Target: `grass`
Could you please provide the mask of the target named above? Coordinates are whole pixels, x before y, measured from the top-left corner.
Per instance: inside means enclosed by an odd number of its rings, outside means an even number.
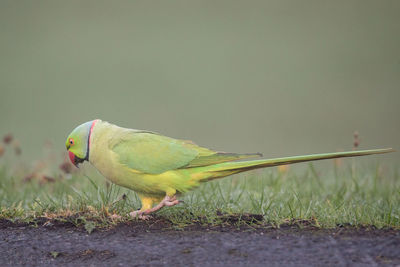
[[[180,197],[185,202],[174,207],[166,208],[157,213],[157,217],[161,217],[170,221],[178,227],[193,223],[212,224],[222,224],[221,214],[235,214],[240,219],[241,214],[259,214],[263,216],[263,223],[278,227],[283,224],[301,222],[306,222],[320,228],[331,228],[340,225],[363,226],[373,226],[379,228],[391,228],[400,229],[400,180],[397,166],[385,167],[378,164],[365,166],[357,165],[357,161],[347,160],[346,164],[327,166],[323,164],[302,164],[307,168],[286,169],[271,168],[249,172],[206,183],[197,189]],[[134,192],[106,182],[100,174],[89,170],[75,173],[68,179],[66,174],[56,172],[52,179],[25,179],[21,176],[12,175],[4,163],[0,170],[0,218],[13,221],[34,222],[39,218],[52,219],[71,222],[76,225],[84,225],[87,231],[91,232],[95,227],[119,223],[108,216],[115,213],[124,216],[131,211],[140,208],[140,202]],[[122,221],[133,220],[125,216]]]

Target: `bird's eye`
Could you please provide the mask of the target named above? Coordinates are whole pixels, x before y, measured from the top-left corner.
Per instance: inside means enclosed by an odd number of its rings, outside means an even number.
[[[74,140],[71,138],[70,137],[69,142],[72,146],[74,144]]]

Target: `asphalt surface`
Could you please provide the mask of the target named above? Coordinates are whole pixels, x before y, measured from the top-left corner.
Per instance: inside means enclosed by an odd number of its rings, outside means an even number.
[[[400,231],[390,230],[339,228],[332,230],[321,230],[309,228],[301,229],[292,225],[278,229],[261,227],[256,229],[249,227],[238,229],[232,226],[216,227],[193,226],[183,230],[173,230],[164,224],[155,222],[123,224],[107,230],[96,230],[89,235],[84,229],[65,225],[37,226],[17,225],[0,220],[0,266],[154,266],[167,265],[174,266],[249,266],[400,266]]]

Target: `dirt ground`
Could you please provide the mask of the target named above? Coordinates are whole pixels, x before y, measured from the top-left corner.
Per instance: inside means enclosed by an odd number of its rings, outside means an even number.
[[[107,230],[95,230],[89,235],[84,229],[65,224],[49,224],[45,227],[42,223],[35,227],[30,225],[14,224],[7,221],[0,221],[0,266],[106,266],[142,266],[147,265],[221,266],[234,264],[238,266],[300,266],[378,266],[382,265],[393,266],[400,266],[400,231],[342,227],[332,230],[321,230],[310,227],[287,226],[276,229],[269,227],[243,227],[239,229],[231,225],[212,227],[196,225],[178,231],[161,220],[146,222],[133,222],[122,224]]]

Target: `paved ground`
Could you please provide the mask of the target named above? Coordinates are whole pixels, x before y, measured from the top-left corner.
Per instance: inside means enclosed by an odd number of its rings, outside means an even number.
[[[109,230],[96,230],[89,235],[85,230],[66,225],[40,226],[15,225],[0,220],[0,266],[16,266],[20,265],[43,266],[129,266],[159,265],[198,266],[228,266],[234,264],[238,266],[300,266],[400,266],[400,231],[342,228],[334,230],[318,230],[307,227],[303,230],[296,227],[284,227],[280,229],[258,229],[244,228],[239,230],[232,226],[210,228],[195,226],[184,231],[167,229],[163,223],[153,222],[124,224]]]

